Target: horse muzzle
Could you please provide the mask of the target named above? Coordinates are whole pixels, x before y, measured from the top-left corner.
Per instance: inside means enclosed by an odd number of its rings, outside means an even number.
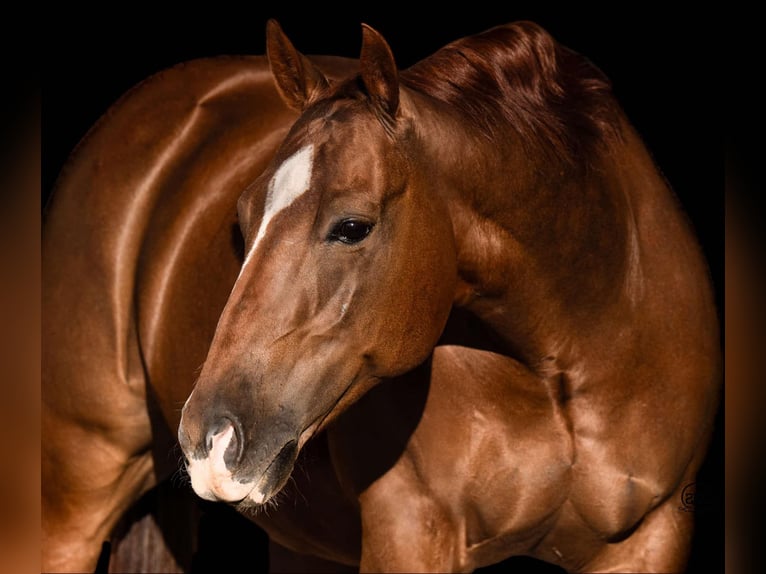
[[[183,422],[179,428],[179,443],[186,457],[186,465],[193,489],[197,495],[206,500],[220,501],[247,506],[257,506],[265,503],[279,491],[289,478],[298,453],[298,440],[289,438],[280,441],[268,440],[270,447],[261,450],[258,457],[259,464],[251,462],[240,424],[230,419],[223,419],[207,431],[204,443],[195,448],[186,431]],[[267,451],[276,452],[274,456],[268,456]]]

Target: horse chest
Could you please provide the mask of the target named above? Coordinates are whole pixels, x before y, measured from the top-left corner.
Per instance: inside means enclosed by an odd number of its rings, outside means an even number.
[[[406,465],[411,465],[423,491],[450,514],[463,531],[466,553],[474,556],[470,562],[483,563],[508,555],[509,548],[522,552],[551,526],[559,509],[565,501],[571,484],[572,442],[565,422],[554,407],[545,388],[538,379],[522,366],[506,357],[475,350],[444,348],[434,356],[431,384],[423,413],[408,443],[404,462],[394,467],[391,472],[407,472]]]
[[[571,465],[569,439],[565,430],[550,412],[525,409],[519,405],[510,405],[511,408],[475,408],[452,427],[453,431],[422,428],[415,436],[412,450],[418,470],[433,497],[450,510],[456,522],[462,525],[467,553],[475,555],[479,562],[492,561],[478,557],[488,554],[507,555],[509,548],[521,552],[552,524],[559,509],[565,501],[571,481]],[[441,451],[426,449],[441,436]]]

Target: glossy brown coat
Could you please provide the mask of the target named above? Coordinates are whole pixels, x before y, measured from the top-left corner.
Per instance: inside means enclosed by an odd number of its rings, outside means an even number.
[[[485,125],[427,77],[438,57],[399,76],[386,41],[366,28],[359,80],[324,82],[356,70],[352,62],[326,59],[310,63],[272,25],[269,51],[280,94],[301,118],[282,103],[262,58],[192,62],[151,79],[125,97],[89,135],[63,174],[44,226],[43,520],[45,570],[92,568],[101,544],[126,508],[168,471],[155,452],[168,452],[183,404],[204,361],[197,389],[185,408],[181,439],[187,456],[205,458],[210,409],[238,419],[240,448],[259,454],[231,472],[267,473],[292,439],[301,449],[292,454],[316,466],[313,480],[287,484],[284,497],[303,496],[308,506],[284,504],[254,518],[274,539],[289,548],[360,566],[363,570],[467,571],[517,553],[532,555],[575,571],[682,570],[691,535],[691,516],[676,509],[681,488],[692,481],[704,455],[720,388],[718,328],[704,261],[679,208],[640,140],[601,84],[592,126],[563,111],[576,129],[557,132],[553,121],[525,128],[509,113],[510,130],[498,138],[499,118]],[[384,303],[351,309],[342,342],[314,356],[306,342],[335,293],[316,271],[303,231],[333,193],[308,193],[278,220],[265,251],[237,279],[243,251],[250,251],[263,213],[267,183],[286,157],[310,141],[323,151],[311,183],[322,192],[369,182],[376,226],[361,247],[369,252],[383,243],[405,263],[383,259],[358,277],[396,270],[383,285]],[[540,81],[553,79],[565,53],[534,25],[520,24],[496,29],[462,45],[509,59],[501,40],[518,41],[514,64]],[[343,373],[326,363],[354,364],[347,387],[286,385],[251,387],[268,369],[281,374]],[[305,301],[304,283],[317,276],[309,304],[287,311],[259,302],[286,270],[292,270],[284,305]],[[269,497],[286,483],[292,463],[267,483]],[[239,209],[246,244],[239,244],[235,203],[244,189]],[[325,131],[326,118],[337,118],[337,132]],[[358,164],[369,153],[378,154],[381,161]],[[290,418],[278,418],[284,404],[291,404]],[[282,366],[308,357],[308,367]],[[323,509],[332,509],[332,529]]]

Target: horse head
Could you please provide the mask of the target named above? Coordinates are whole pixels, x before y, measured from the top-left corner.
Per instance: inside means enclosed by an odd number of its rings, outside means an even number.
[[[457,277],[454,233],[445,205],[431,192],[434,180],[422,158],[414,113],[405,90],[400,89],[397,69],[390,47],[379,33],[364,25],[359,76],[334,84],[292,45],[275,22],[268,23],[267,51],[275,83],[286,104],[301,112],[270,165],[244,192],[238,203],[240,226],[246,242],[246,258],[223,312],[195,388],[184,406],[179,436],[194,490],[203,498],[254,506],[265,503],[286,484],[301,446],[382,379],[396,376],[415,368],[429,356],[444,327],[455,295]]]

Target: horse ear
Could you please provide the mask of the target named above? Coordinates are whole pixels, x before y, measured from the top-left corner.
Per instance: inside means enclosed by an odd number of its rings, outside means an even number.
[[[293,109],[300,111],[308,105],[316,95],[328,86],[328,81],[322,72],[307,58],[296,49],[284,33],[276,20],[270,19],[267,23],[267,55],[276,86],[286,104]]]
[[[374,104],[385,112],[391,117],[395,116],[399,106],[399,81],[398,72],[392,51],[382,35],[366,24],[362,24],[363,39],[360,58],[361,72],[362,81]]]

